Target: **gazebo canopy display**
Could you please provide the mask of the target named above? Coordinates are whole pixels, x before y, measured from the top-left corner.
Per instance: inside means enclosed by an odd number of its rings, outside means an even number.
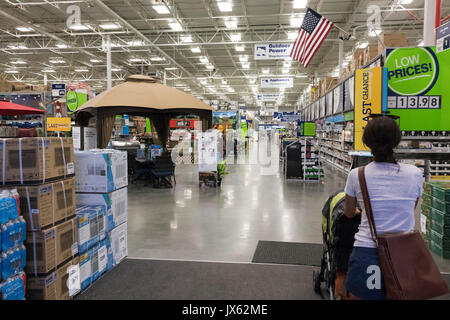
[[[102,93],[86,103],[79,109],[75,112],[77,123],[81,125],[87,125],[88,119],[95,115],[99,124],[98,129],[99,147],[105,148],[111,136],[114,119],[117,114],[125,114],[145,116],[149,116],[164,145],[168,137],[169,123],[171,117],[184,114],[193,114],[199,116],[204,123],[203,130],[211,125],[213,108],[191,95],[177,89],[157,83],[156,79],[147,76],[139,75],[134,75],[127,78],[126,81]]]

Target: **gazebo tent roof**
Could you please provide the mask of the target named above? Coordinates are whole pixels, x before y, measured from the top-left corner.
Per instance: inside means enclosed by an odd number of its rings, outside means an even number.
[[[147,76],[139,75],[129,76],[126,81],[102,93],[86,103],[75,113],[85,112],[96,113],[96,110],[107,113],[107,109],[118,111],[119,106],[121,113],[132,112],[150,112],[175,111],[189,111],[189,109],[200,111],[214,111],[211,107],[205,103],[191,95],[177,89],[157,83],[155,79]]]

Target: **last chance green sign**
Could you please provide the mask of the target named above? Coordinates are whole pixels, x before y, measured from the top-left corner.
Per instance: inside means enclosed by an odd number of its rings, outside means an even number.
[[[386,58],[385,65],[387,72],[388,97],[387,106],[391,114],[396,115],[400,117],[400,126],[401,130],[410,131],[445,131],[450,130],[450,79],[450,52],[437,56],[435,47],[421,47],[417,48],[388,48],[386,51]]]

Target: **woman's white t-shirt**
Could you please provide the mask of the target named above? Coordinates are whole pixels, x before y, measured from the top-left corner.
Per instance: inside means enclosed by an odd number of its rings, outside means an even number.
[[[413,165],[388,163],[382,162],[371,162],[365,169],[366,182],[369,194],[377,232],[379,234],[390,232],[401,232],[413,230],[415,225],[414,212],[416,200],[421,197],[422,193],[423,175],[422,171]],[[363,209],[361,213],[361,223],[355,237],[354,247],[367,247],[374,248],[376,246],[372,239],[370,229],[364,207],[358,176],[358,167],[349,173],[345,189],[345,193],[352,197],[356,197],[360,207]]]

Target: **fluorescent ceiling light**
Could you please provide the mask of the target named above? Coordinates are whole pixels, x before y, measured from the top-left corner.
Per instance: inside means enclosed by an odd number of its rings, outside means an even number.
[[[205,64],[209,63],[209,60],[205,57],[200,57],[200,62],[203,63],[207,63]]]
[[[101,28],[104,30],[116,30],[121,29],[121,26],[119,24],[113,23],[104,23],[106,24],[101,24],[100,27]]]
[[[128,60],[131,62],[145,62],[145,60],[141,58],[132,58]]]
[[[9,45],[8,48],[13,49],[26,49],[27,47],[25,45],[21,44],[17,45]]]
[[[242,67],[245,69],[249,69],[250,68],[250,64],[248,63],[242,63]]]
[[[201,51],[199,47],[194,47],[190,49],[192,50],[191,51],[194,53],[200,53]]]
[[[81,25],[81,24],[79,25],[74,25],[70,26],[71,31],[72,30],[79,31],[85,31],[90,29],[90,27],[85,25]]]
[[[248,57],[246,56],[240,56],[239,58],[240,62],[248,62]]]
[[[241,40],[241,35],[239,34],[234,34],[230,35],[230,37],[231,41],[236,42]]]
[[[7,70],[5,71],[4,72],[4,73],[11,74],[16,74],[20,72],[16,70]]]
[[[54,73],[55,71],[56,70],[48,69],[42,69],[44,70],[40,70],[44,73]]]
[[[85,68],[78,68],[73,70],[76,72],[88,72],[89,70]]]
[[[227,83],[227,79],[226,81],[225,79],[220,82],[224,85],[228,84]]]
[[[67,63],[63,60],[59,59],[53,59],[48,61],[51,63],[56,64],[63,64]]]
[[[63,49],[69,47],[65,44],[60,43],[55,45],[57,46],[57,47],[61,49]]]
[[[128,45],[131,46],[142,46],[144,45],[143,41],[139,40],[135,40],[127,42]]]
[[[412,0],[399,0],[399,4],[405,5],[406,4],[410,4],[414,1]]]
[[[294,77],[299,78],[305,78],[309,76],[305,75],[297,75]]]
[[[291,17],[290,22],[290,26],[293,27],[299,27],[301,26],[303,21],[303,17]]]
[[[153,61],[164,61],[165,59],[161,57],[151,57],[150,60]]]
[[[205,67],[209,70],[215,69],[214,68],[214,66],[212,65],[208,65]]]
[[[239,52],[243,52],[245,50],[245,46],[241,45],[243,46],[235,46],[235,50]]]
[[[170,12],[166,6],[167,5],[161,4],[163,5],[156,5],[152,6],[155,11],[157,11],[158,14],[169,14]]]
[[[200,82],[201,84],[205,85],[209,82],[206,80],[200,80]]]
[[[294,0],[293,7],[295,9],[297,9],[306,8],[308,0]]]
[[[16,27],[16,30],[23,32],[29,32],[34,31],[34,29],[26,27]]]
[[[91,59],[90,62],[95,63],[99,63],[103,61],[96,59],[95,59]]]
[[[249,82],[252,84],[256,83],[256,79],[249,79]]]
[[[235,20],[229,20],[224,22],[227,28],[232,29],[236,29],[237,27],[237,21]]]
[[[269,74],[270,70],[268,69],[263,69],[262,72],[264,74]]]
[[[167,67],[169,68],[165,68],[163,69],[169,71],[178,70],[178,68],[174,67]]]
[[[27,62],[25,61],[11,61],[11,64],[27,64]]]
[[[232,10],[232,3],[227,1],[221,1],[217,2],[218,7],[221,12],[231,12]]]
[[[363,42],[359,44],[358,47],[360,49],[364,49],[370,44],[367,42]]]
[[[298,34],[298,32],[289,32],[288,35],[288,39],[293,40],[295,40],[297,38]]]
[[[181,38],[182,42],[187,43],[191,43],[193,42],[192,37],[193,36],[182,36]]]
[[[168,24],[170,25],[169,26],[172,30],[177,31],[182,31],[183,29],[180,23],[176,22],[172,22]]]
[[[111,71],[116,72],[122,71],[121,70],[121,68],[112,68]]]
[[[290,70],[288,69],[282,69],[282,73],[285,74],[289,73]]]
[[[418,45],[418,47],[420,47],[424,46],[424,40],[422,40]]]

